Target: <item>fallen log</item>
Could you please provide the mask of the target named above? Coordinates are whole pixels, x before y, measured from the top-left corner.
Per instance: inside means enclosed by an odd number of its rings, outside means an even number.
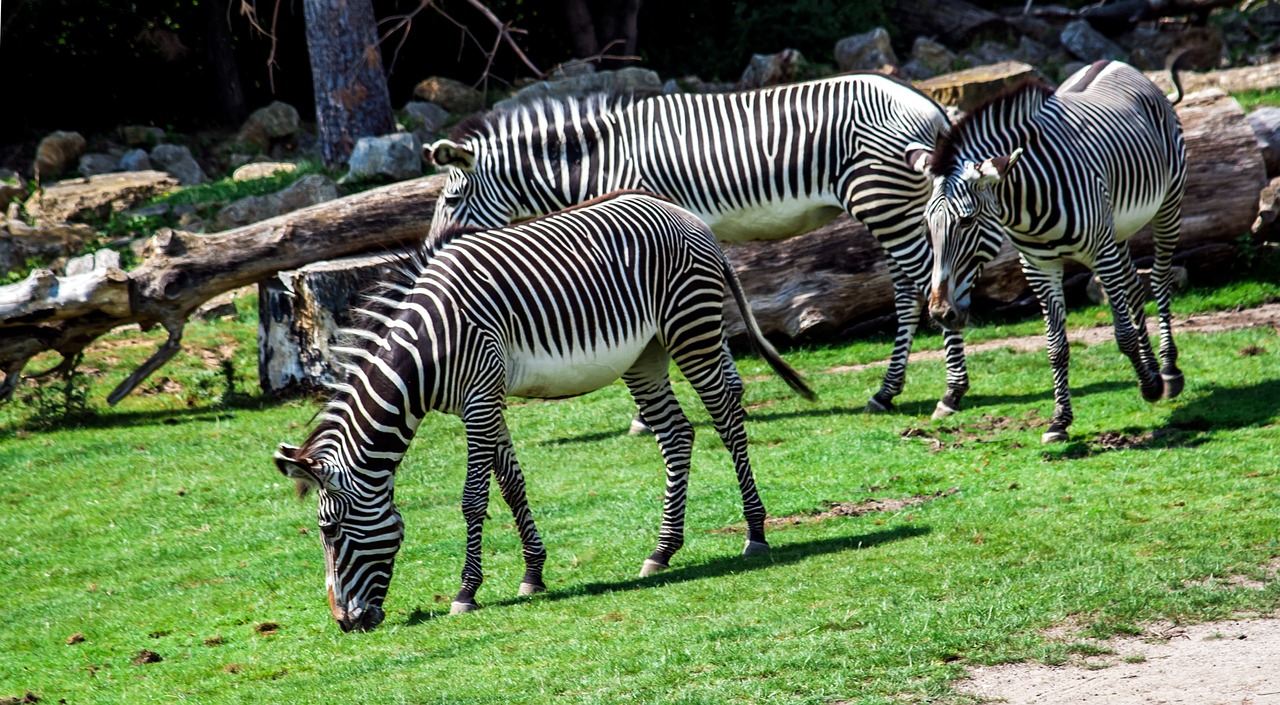
[[[427,232],[443,177],[427,177],[385,186],[228,231],[204,235],[164,229],[149,239],[141,265],[127,273],[111,267],[73,276],[57,277],[47,270],[35,270],[24,282],[0,288],[0,369],[6,374],[0,385],[0,399],[10,398],[29,359],[44,351],[57,351],[62,357],[61,369],[97,337],[119,326],[136,323],[148,330],[159,323],[170,335],[157,352],[107,397],[112,406],[180,350],[180,341],[188,316],[202,303],[223,292],[259,281],[279,271],[293,269],[308,263],[362,252],[393,249],[421,241]]]

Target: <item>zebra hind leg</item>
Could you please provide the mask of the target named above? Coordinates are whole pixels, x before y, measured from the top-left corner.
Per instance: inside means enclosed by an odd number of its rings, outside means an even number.
[[[744,392],[744,385],[729,350],[727,338],[723,343],[725,372],[731,392],[740,400]],[[628,435],[640,435],[653,432],[652,428],[645,422],[643,416],[638,412],[632,420]]]
[[[1185,380],[1177,364],[1178,351],[1173,339],[1171,305],[1173,279],[1171,263],[1173,251],[1178,240],[1181,218],[1181,198],[1170,198],[1158,211],[1152,222],[1155,253],[1151,276],[1152,287],[1157,303],[1159,322],[1161,373],[1164,383],[1164,398],[1176,398],[1184,388]]]
[[[684,414],[670,385],[669,372],[670,359],[664,349],[654,342],[622,377],[640,410],[640,415],[653,431],[667,468],[666,487],[664,495],[663,515],[656,548],[643,563],[640,576],[645,577],[668,567],[672,557],[683,545],[689,466],[694,434],[693,427]]]
[[[1120,242],[1101,252],[1097,266],[1097,273],[1112,308],[1115,337],[1119,348],[1130,360],[1138,377],[1141,394],[1145,400],[1154,402],[1164,394],[1164,385],[1145,325],[1145,315],[1139,302],[1130,302],[1131,291],[1142,295],[1135,268],[1128,254],[1128,246]]]
[[[543,592],[546,588],[543,578],[543,567],[548,554],[537,530],[527,499],[524,478],[515,455],[509,432],[503,422],[495,456],[494,475],[504,500],[510,508],[521,539],[526,570],[518,591],[518,595],[525,596]]]
[[[451,606],[451,615],[473,611],[479,608],[475,595],[483,581],[481,550],[483,522],[486,517],[490,486],[489,477],[494,465],[497,445],[504,428],[501,413],[501,399],[471,402],[462,413],[468,442],[468,462],[461,507],[467,530],[466,550],[461,578],[461,587]]]

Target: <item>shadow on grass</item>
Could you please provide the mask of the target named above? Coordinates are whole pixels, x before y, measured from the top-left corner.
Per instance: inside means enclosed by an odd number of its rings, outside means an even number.
[[[23,429],[38,432],[84,429],[106,429],[152,425],[177,425],[195,422],[215,421],[221,419],[234,418],[236,412],[258,410],[289,403],[285,401],[276,400],[264,394],[244,395],[229,405],[207,404],[190,408],[137,411],[117,411],[109,407],[97,407],[87,414],[64,418],[43,420],[26,426],[16,423],[0,428],[0,432],[16,432]]]
[[[596,582],[560,590],[554,589],[531,598],[525,597],[508,598],[481,602],[486,607],[497,607],[524,603],[530,600],[552,601],[641,589],[710,578],[794,563],[812,556],[855,550],[862,550],[897,541],[925,536],[932,531],[928,526],[909,525],[851,537],[835,537],[775,545],[768,554],[756,556],[735,555],[712,559],[703,563],[672,568],[648,577],[604,582]],[[448,614],[448,609],[428,610],[416,608],[406,618],[406,625],[417,625]]]

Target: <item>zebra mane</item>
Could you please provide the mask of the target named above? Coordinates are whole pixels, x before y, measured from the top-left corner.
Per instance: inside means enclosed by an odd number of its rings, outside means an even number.
[[[958,120],[950,130],[939,137],[929,162],[929,168],[934,175],[945,174],[957,167],[964,149],[975,138],[979,139],[988,132],[991,121],[1003,118],[1022,117],[1032,114],[1054,93],[1054,89],[1039,78],[1029,78],[1018,83],[978,106]],[[980,155],[984,158],[1000,155]]]
[[[541,97],[516,105],[472,114],[455,125],[449,135],[450,141],[461,142],[471,138],[493,133],[499,123],[514,116],[528,116],[535,119],[538,115],[553,115],[558,107],[567,116],[570,107],[577,106],[582,117],[603,115],[634,102],[635,97],[630,94],[609,91],[596,93],[583,97]]]

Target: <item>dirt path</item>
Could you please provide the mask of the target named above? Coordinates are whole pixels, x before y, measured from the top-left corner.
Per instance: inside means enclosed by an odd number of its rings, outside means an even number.
[[[1280,329],[1280,303],[1273,303],[1250,309],[1196,314],[1186,318],[1175,318],[1174,325],[1175,335],[1188,332],[1208,333],[1259,327],[1269,327]],[[1002,349],[1025,351],[1042,350],[1046,345],[1044,335],[1000,339],[966,345],[966,354]],[[1068,330],[1068,341],[1096,344],[1114,340],[1113,328],[1109,325]],[[875,367],[888,366],[888,359],[868,363],[834,367],[823,371],[829,373],[841,373],[856,372]],[[943,359],[943,350],[920,350],[911,354],[911,361]],[[1149,330],[1153,337],[1159,334],[1153,319],[1148,319]]]
[[[1280,619],[1273,618],[1220,621],[1184,627],[1158,626],[1147,629],[1148,635],[1095,643],[1113,652],[1062,666],[1022,663],[972,669],[972,680],[961,682],[957,689],[992,702],[1045,705],[1280,705]]]

